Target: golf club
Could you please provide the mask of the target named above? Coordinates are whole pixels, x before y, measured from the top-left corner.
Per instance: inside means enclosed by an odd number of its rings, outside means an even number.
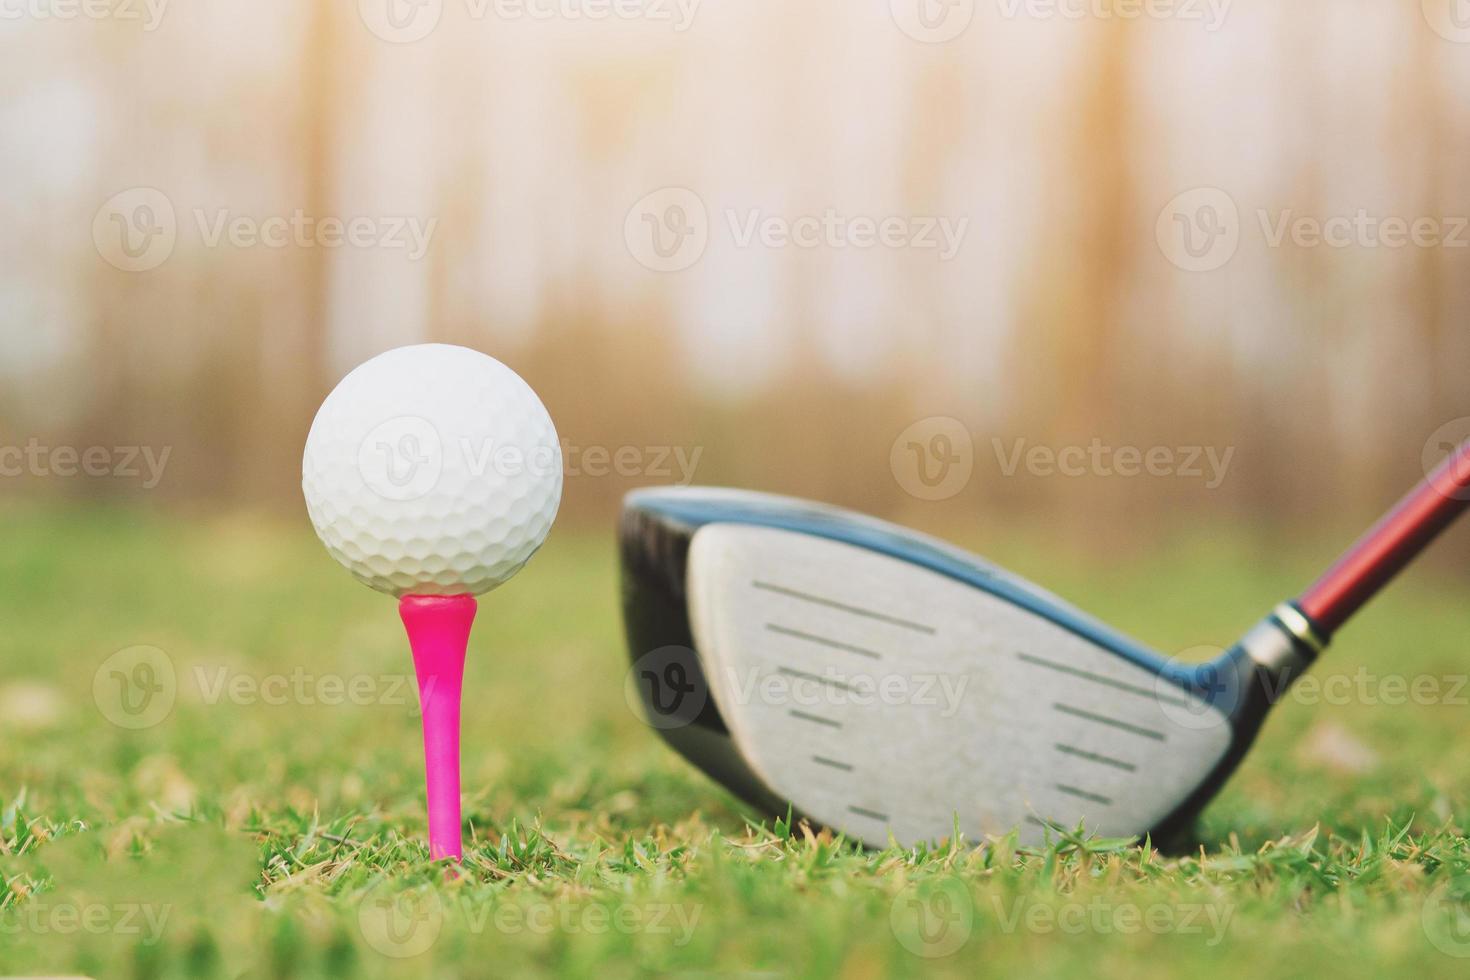
[[[832,507],[742,490],[678,487],[635,491],[626,498],[621,522],[622,600],[635,686],[645,717],[678,752],[744,799],[772,815],[796,814],[874,847],[1005,833],[1017,827],[1024,842],[1039,842],[1052,826],[1112,836],[1168,835],[1193,817],[1238,765],[1272,705],[1325,647],[1336,631],[1470,504],[1470,445],[1457,449],[1296,600],[1283,602],[1223,654],[1203,664],[1173,662],[1014,575],[936,539]]]

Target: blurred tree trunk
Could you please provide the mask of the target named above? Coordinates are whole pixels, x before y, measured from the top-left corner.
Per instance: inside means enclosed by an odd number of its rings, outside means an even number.
[[[1451,181],[1447,179],[1446,157],[1452,153],[1453,135],[1444,104],[1442,52],[1445,42],[1431,31],[1417,31],[1415,50],[1409,53],[1408,90],[1403,93],[1405,132],[1401,133],[1406,145],[1420,145],[1426,172],[1418,176],[1423,190],[1419,214],[1440,216],[1458,213]],[[1454,280],[1447,271],[1445,249],[1416,249],[1417,275],[1410,295],[1424,336],[1426,394],[1431,416],[1431,428],[1458,415],[1470,414],[1470,398],[1466,397],[1465,362],[1455,356],[1464,352],[1464,345],[1452,342],[1464,334],[1464,328],[1453,329],[1447,314],[1447,294]]]
[[[1025,407],[1005,427],[1032,445],[1086,446],[1094,437],[1114,446],[1124,435],[1119,412],[1125,391],[1157,367],[1146,351],[1129,351],[1122,300],[1136,269],[1132,246],[1133,182],[1126,155],[1130,118],[1129,23],[1118,17],[1079,27],[1093,32],[1087,52],[1073,68],[1072,81],[1063,91],[1075,94],[1064,113],[1077,121],[1061,133],[1061,170],[1049,176],[1051,211],[1041,215],[1034,274],[1017,329],[1015,366]],[[1117,509],[1138,496],[1136,481],[1020,477],[1021,484],[1046,491],[1052,513],[1075,515],[1096,537],[1100,527],[1123,528],[1122,520],[1094,521],[1099,512],[1119,517]]]
[[[310,26],[306,36],[303,62],[302,153],[305,181],[303,206],[311,216],[332,214],[337,161],[334,150],[335,115],[344,109],[339,100],[339,58],[341,5],[330,0],[316,0],[311,5]],[[305,435],[305,428],[331,384],[328,367],[330,319],[329,287],[331,251],[312,247],[302,258],[302,315],[295,363],[287,367],[294,372],[293,398],[284,399],[292,404],[282,407],[292,413],[286,424],[293,422],[302,439],[289,444],[293,486],[298,475],[294,464]]]
[[[131,329],[142,328],[142,322],[128,323],[128,313],[137,307],[129,287],[137,287],[136,277],[115,270],[95,252],[84,255],[85,271],[80,278],[91,305],[77,363],[82,368],[75,397],[81,402],[72,414],[73,421],[65,438],[75,445],[113,445],[134,421],[129,409],[137,401],[131,395],[127,358],[119,354],[127,349],[126,339]],[[89,55],[98,88],[109,93],[119,91],[141,66],[140,50],[117,31],[99,31],[92,33],[93,45]],[[112,128],[99,135],[98,142],[110,164],[91,193],[95,207],[127,185],[115,183],[119,175],[133,172],[130,149],[134,146],[127,129]],[[112,489],[100,481],[85,481],[84,492],[99,499],[110,495]]]
[[[256,363],[241,367],[255,375],[254,416],[239,435],[236,495],[251,504],[269,503],[290,506],[298,500],[300,450],[317,407],[332,384],[330,354],[332,249],[292,246],[262,264],[270,269],[254,287],[262,291],[256,335]],[[352,61],[343,58],[342,6],[329,0],[310,0],[301,12],[306,19],[298,60],[298,83],[283,85],[285,98],[291,99],[281,132],[285,165],[271,184],[281,192],[274,196],[287,216],[298,208],[307,218],[344,217],[336,212],[336,117],[352,108],[340,97],[349,87],[341,76],[343,65]],[[272,106],[260,106],[262,121],[271,118]]]
[[[1470,305],[1470,292],[1458,272],[1463,268],[1463,250],[1417,249],[1418,269],[1412,292],[1425,340],[1423,372],[1429,417],[1417,435],[1426,439],[1441,426],[1470,416],[1470,333],[1462,319]],[[1446,43],[1432,31],[1418,31],[1416,49],[1410,53],[1412,89],[1401,100],[1418,111],[1406,113],[1408,124],[1416,131],[1404,135],[1423,148],[1424,173],[1421,214],[1447,216],[1470,214],[1470,197],[1464,190],[1465,151],[1470,134],[1464,126],[1464,114],[1451,111],[1451,87],[1444,56]],[[1470,553],[1470,527],[1460,527],[1450,534],[1447,551],[1462,564]],[[1451,426],[1449,434],[1458,439],[1470,438],[1470,422]],[[1408,444],[1415,445],[1412,432]]]

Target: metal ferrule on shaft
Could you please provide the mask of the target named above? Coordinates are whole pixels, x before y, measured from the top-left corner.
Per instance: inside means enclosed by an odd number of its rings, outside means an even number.
[[[1274,698],[1283,693],[1295,679],[1308,669],[1318,655],[1328,644],[1305,615],[1291,603],[1282,603],[1269,615],[1244,635],[1240,644],[1252,662],[1258,667]]]

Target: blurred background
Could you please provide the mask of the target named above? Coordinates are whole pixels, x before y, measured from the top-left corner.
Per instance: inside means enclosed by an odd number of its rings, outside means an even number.
[[[392,346],[434,340],[470,345],[509,363],[543,396],[561,434],[567,471],[560,522],[528,571],[483,604],[466,689],[464,811],[486,853],[513,847],[514,878],[486,864],[486,901],[603,897],[709,902],[708,926],[682,954],[653,940],[450,934],[416,976],[494,961],[516,975],[618,975],[607,948],[644,973],[770,970],[863,976],[933,967],[890,943],[890,904],[865,876],[746,849],[745,809],[667,750],[639,718],[619,618],[613,522],[624,491],[653,483],[731,484],[831,500],[939,533],[1018,571],[1169,655],[1204,660],[1313,574],[1470,431],[1470,0],[56,0],[0,0],[0,875],[3,972],[147,976],[206,976],[200,949],[277,977],[390,973],[358,916],[379,873],[414,873],[424,832],[419,731],[403,636],[389,602],[341,573],[313,536],[300,495],[301,448],[320,400],[351,367]],[[1178,892],[1238,902],[1243,923],[1228,961],[1363,976],[1445,973],[1414,890],[1463,872],[1470,781],[1453,746],[1466,740],[1467,521],[1340,639],[1204,817]],[[34,851],[63,892],[99,881],[180,906],[163,944],[139,951],[125,935],[15,934]],[[1112,937],[999,936],[987,925],[953,975],[1053,959],[1078,978],[1223,965],[1222,949]],[[220,827],[255,853],[201,861],[164,845],[162,830],[182,820]],[[64,839],[149,861],[62,863]],[[370,696],[344,704],[327,685],[367,680]],[[1291,833],[1253,872],[1235,858]],[[1010,895],[987,858],[979,879]],[[1049,857],[1037,893],[1058,887]]]
[[[0,221],[1,494],[295,513],[302,440],[320,399],[351,366],[392,345],[438,339],[482,348],[520,370],[547,401],[569,452],[565,520],[605,521],[630,486],[666,482],[735,483],[835,500],[924,524],[1036,516],[1092,529],[1103,543],[1207,515],[1271,526],[1368,518],[1470,431],[1470,285],[1461,273],[1470,254],[1470,15],[1457,0],[1388,5],[1254,0],[821,0],[795,5],[765,0],[408,0],[216,2],[17,0],[0,21]]]

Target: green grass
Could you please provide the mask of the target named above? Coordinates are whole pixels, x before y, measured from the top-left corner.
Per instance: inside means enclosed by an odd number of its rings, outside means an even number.
[[[0,957],[0,974],[83,973],[101,977],[812,975],[1281,976],[1462,975],[1467,962],[1440,949],[1470,949],[1470,902],[1456,902],[1470,865],[1464,833],[1470,772],[1455,748],[1470,735],[1465,649],[1470,620],[1461,585],[1419,570],[1355,624],[1313,674],[1338,686],[1278,707],[1247,761],[1187,839],[1168,848],[1061,833],[1049,848],[1021,849],[1010,839],[870,852],[780,821],[754,826],[742,806],[671,753],[627,707],[611,534],[562,527],[521,578],[482,602],[466,684],[464,787],[473,841],[459,876],[427,862],[416,708],[406,647],[392,602],[350,581],[299,523],[240,518],[168,522],[127,511],[30,509],[0,510]],[[1268,557],[1267,542],[1202,528],[1149,556],[1103,562],[1023,532],[968,542],[1167,651],[1226,641],[1305,579],[1325,550],[1292,562]],[[138,645],[158,648],[175,670],[177,698],[168,716],[144,729],[119,727],[104,660]],[[1387,675],[1438,686],[1437,703],[1399,703]],[[359,694],[342,705],[330,677]]]

